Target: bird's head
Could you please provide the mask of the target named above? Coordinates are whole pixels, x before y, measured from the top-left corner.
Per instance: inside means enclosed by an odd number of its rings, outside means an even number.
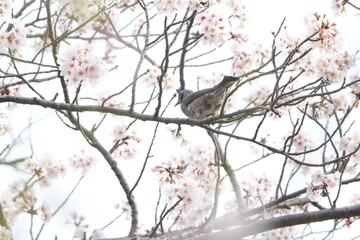
[[[183,102],[184,99],[192,93],[193,93],[193,91],[186,89],[182,90],[180,89],[175,90],[177,91],[178,95],[178,101],[175,106],[176,106]]]

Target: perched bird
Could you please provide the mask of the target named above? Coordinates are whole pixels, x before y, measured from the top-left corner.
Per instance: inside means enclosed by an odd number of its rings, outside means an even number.
[[[203,89],[195,92],[187,89],[183,90],[177,90],[178,94],[178,102],[176,105],[180,104],[182,112],[188,117],[194,119],[203,119],[212,116],[216,115],[221,108],[228,89],[239,79],[238,77],[224,76],[223,80],[212,88]]]

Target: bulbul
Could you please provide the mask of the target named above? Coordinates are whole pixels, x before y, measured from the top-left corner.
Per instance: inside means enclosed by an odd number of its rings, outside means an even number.
[[[239,78],[230,76],[224,76],[223,80],[212,88],[203,89],[195,92],[187,89],[183,90],[177,90],[178,94],[178,102],[176,105],[180,104],[182,112],[188,117],[194,119],[203,119],[212,116],[217,115],[224,101],[227,91]]]

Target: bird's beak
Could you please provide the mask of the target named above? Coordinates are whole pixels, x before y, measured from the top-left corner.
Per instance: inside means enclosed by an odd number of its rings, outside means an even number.
[[[180,104],[180,101],[179,101],[173,106],[175,107]]]

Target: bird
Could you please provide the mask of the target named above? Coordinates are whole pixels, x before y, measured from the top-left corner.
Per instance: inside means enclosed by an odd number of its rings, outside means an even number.
[[[219,83],[211,88],[202,89],[198,91],[194,91],[187,89],[182,90],[180,89],[177,90],[178,96],[178,101],[176,105],[180,105],[182,112],[188,117],[192,119],[204,119],[208,117],[217,115],[223,104],[227,91],[240,77],[224,76],[223,80]]]

